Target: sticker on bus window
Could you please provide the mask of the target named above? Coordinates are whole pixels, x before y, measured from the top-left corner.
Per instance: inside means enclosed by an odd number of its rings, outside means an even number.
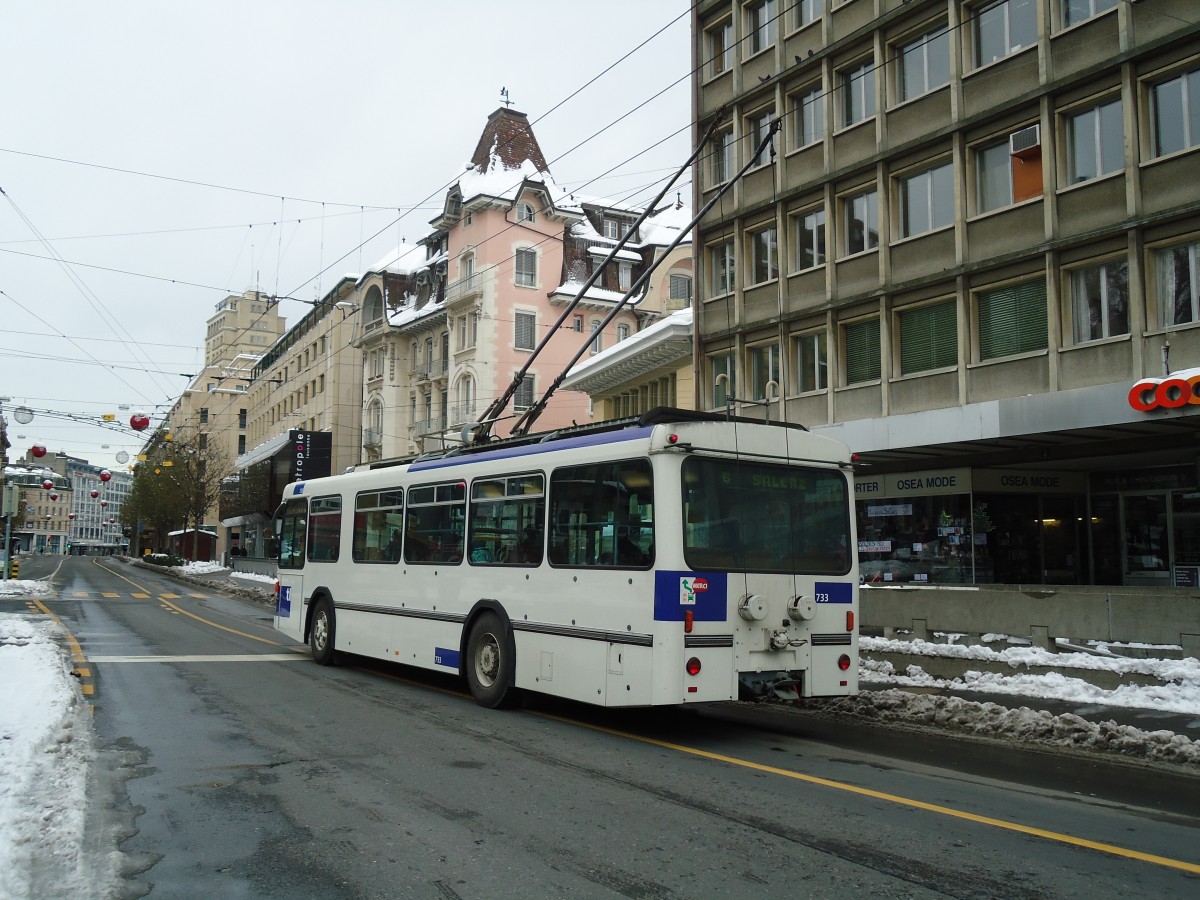
[[[287,618],[291,616],[291,609],[290,586],[280,585],[278,589],[278,595],[276,609],[276,615],[280,617]]]
[[[849,604],[853,602],[853,589],[850,583],[815,582],[814,586],[815,600],[816,604]]]

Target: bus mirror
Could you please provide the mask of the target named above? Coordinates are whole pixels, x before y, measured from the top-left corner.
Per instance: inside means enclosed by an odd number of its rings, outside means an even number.
[[[276,517],[273,521],[273,529],[274,533],[277,537],[281,535],[282,531],[282,518]]]

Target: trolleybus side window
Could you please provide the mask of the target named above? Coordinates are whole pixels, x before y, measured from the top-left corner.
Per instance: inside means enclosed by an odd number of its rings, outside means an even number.
[[[408,492],[408,506],[404,545],[404,558],[407,563],[428,564],[460,563],[462,559],[465,524],[466,488],[464,481],[411,487]]]
[[[356,562],[399,562],[401,554],[404,513],[403,491],[399,488],[360,493],[356,496],[352,546],[352,559]]]
[[[513,476],[478,479],[472,483],[471,492],[469,546],[468,560],[473,565],[509,565],[536,566],[541,564],[544,552],[545,482],[543,474],[524,474]]]
[[[309,561],[334,561],[338,559],[340,547],[341,511],[342,502],[340,495],[339,496],[315,497],[311,500],[310,519],[308,534],[308,551],[307,556]]]
[[[279,520],[280,528],[278,533],[279,551],[278,564],[280,568],[303,568],[306,542],[306,527],[308,512],[308,503],[306,499],[293,499],[288,501]]]
[[[684,460],[682,471],[683,480],[685,557],[688,566],[697,570],[739,570],[840,575],[849,572],[851,562],[849,507],[845,475],[838,471],[694,457]]]
[[[550,501],[552,530],[550,559],[551,565],[568,567],[649,568],[654,562],[654,511],[652,469],[647,459],[558,468],[551,475]]]

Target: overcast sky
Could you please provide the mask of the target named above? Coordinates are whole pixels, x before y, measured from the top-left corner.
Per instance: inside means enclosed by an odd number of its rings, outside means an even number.
[[[224,296],[256,287],[268,293],[314,299],[347,273],[363,271],[404,238],[411,242],[428,230],[446,185],[459,174],[505,86],[516,109],[528,114],[557,183],[595,197],[650,199],[653,180],[667,176],[689,154],[688,19],[686,0],[609,0],[603,3],[526,0],[419,3],[408,0],[208,0],[202,3],[41,1],[0,5],[0,334],[0,387],[15,458],[35,442],[110,466],[121,449],[134,455],[143,443],[127,426],[130,413],[141,408],[159,421],[202,363],[206,321]],[[33,423],[16,424],[11,411],[21,404],[38,411]],[[283,311],[293,325],[310,307],[284,300]],[[99,424],[102,414],[115,413],[122,428],[110,431]],[[601,181],[586,183],[666,138]],[[572,149],[626,113],[628,118]]]

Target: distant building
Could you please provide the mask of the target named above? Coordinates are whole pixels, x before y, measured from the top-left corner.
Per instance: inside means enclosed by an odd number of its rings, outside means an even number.
[[[1200,354],[1200,24],[1195,0],[803,0],[702,0],[693,7],[693,97],[698,136],[715,122],[713,142],[694,170],[699,203],[729,182],[779,121],[770,147],[697,229],[697,321],[700,407],[763,416],[763,402],[777,395],[770,412],[847,442],[865,464],[857,476],[859,559],[864,575],[881,582],[1146,585],[1200,584],[1199,392],[1192,396]]]

